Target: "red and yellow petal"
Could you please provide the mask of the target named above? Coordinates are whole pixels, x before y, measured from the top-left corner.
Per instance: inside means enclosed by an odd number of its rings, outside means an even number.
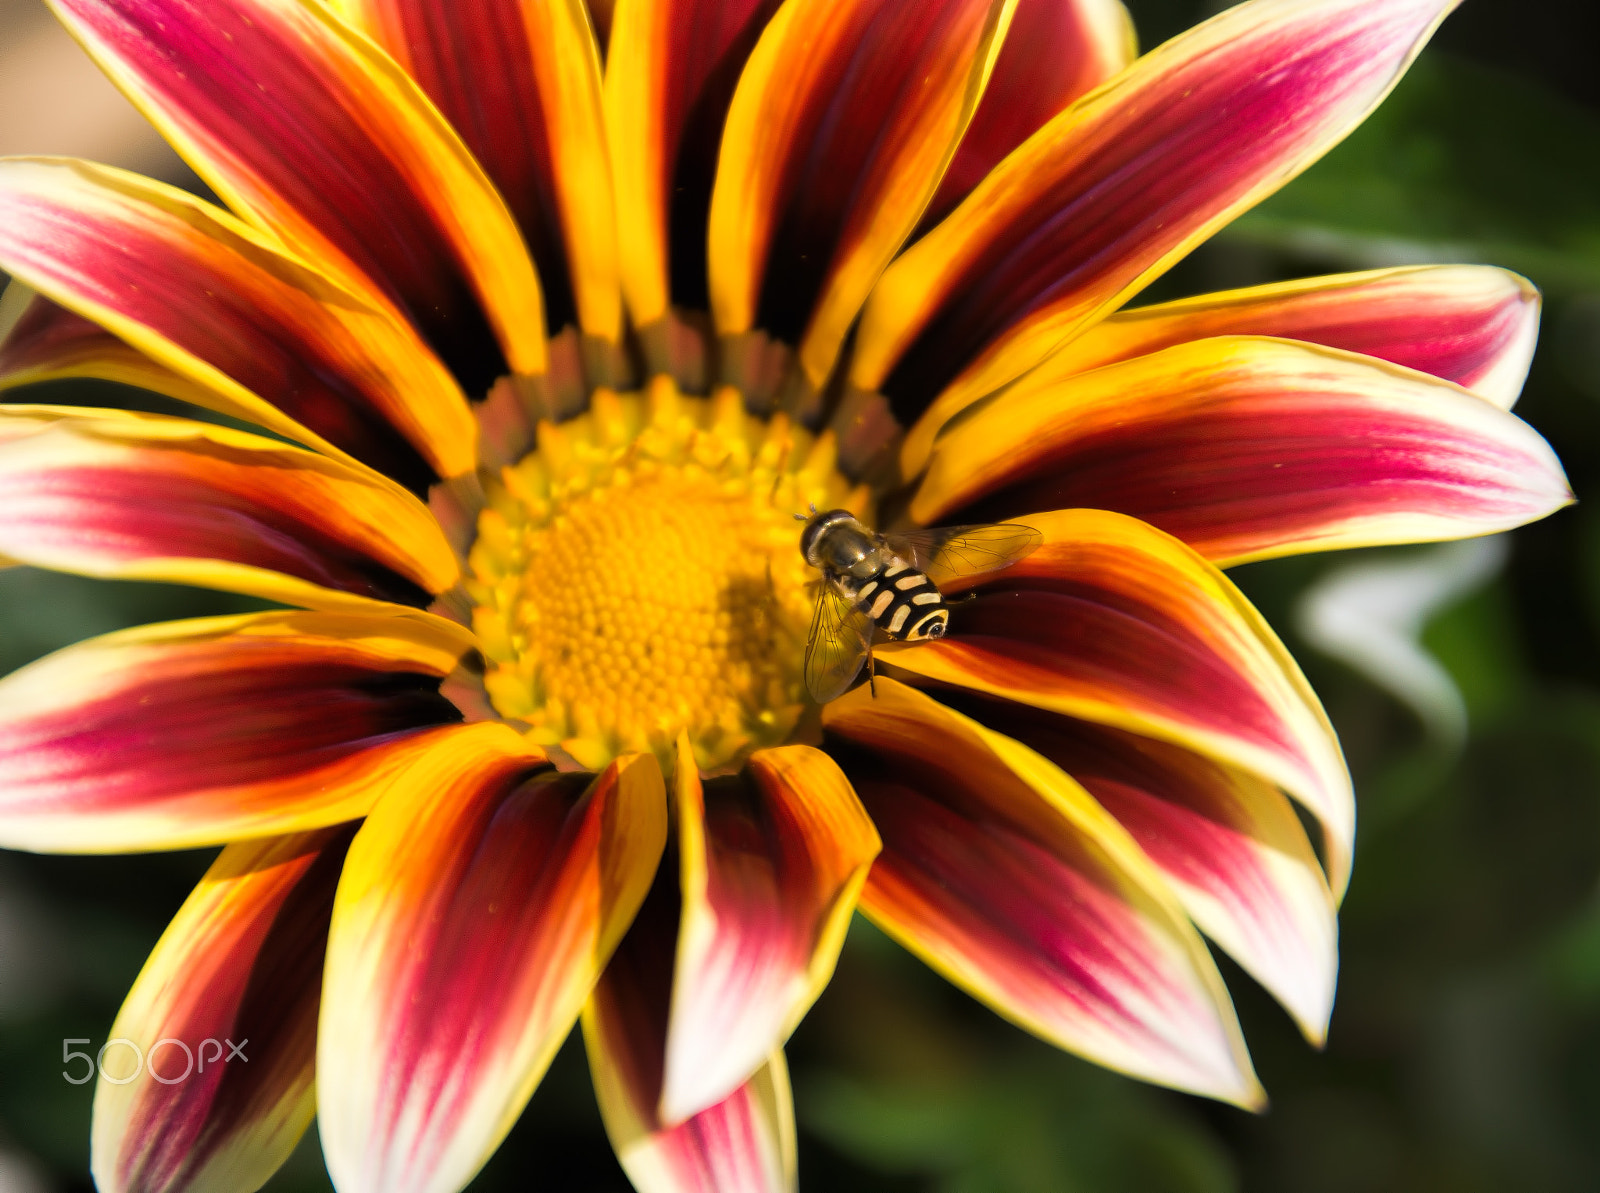
[[[1004,725],[1008,733],[1065,770],[1127,829],[1161,873],[1194,922],[1280,1000],[1312,1042],[1322,1043],[1332,1009],[1337,969],[1337,930],[1334,901],[1308,838],[1288,801],[1273,785],[1252,774],[1148,737],[1007,703],[985,702],[974,710],[980,719]]]
[[[671,260],[670,247],[681,229],[690,243],[702,247],[718,147],[733,91],[748,56],[780,0],[628,0],[613,13],[604,84],[605,118],[613,160],[622,287],[634,325],[646,329],[669,314],[675,274],[688,273],[704,284],[704,253],[689,249],[690,260]],[[691,300],[694,287],[679,284],[679,302]]]
[[[47,299],[19,281],[13,280],[0,297],[0,392],[36,383],[77,378],[108,381],[135,386],[202,407],[216,401],[213,392],[162,366],[93,323]]]
[[[1306,341],[1384,360],[1459,384],[1507,410],[1515,404],[1530,365],[1538,332],[1540,301],[1536,288],[1515,273],[1487,266],[1450,265],[1406,267],[1299,280],[1195,297],[1114,314],[1061,347],[1027,376],[1025,384],[1030,388],[1194,340],[1222,336],[1266,336]]]
[[[759,751],[747,763],[747,776],[701,783],[684,742],[675,781],[682,903],[659,1111],[660,1122],[677,1126],[733,1095],[785,1040],[830,980],[858,894],[879,845],[878,837],[844,775],[825,753],[803,744]]]
[[[14,429],[0,436],[0,498],[8,512],[0,524],[0,553],[30,564],[104,578],[156,580],[224,589],[309,607],[363,609],[421,605],[456,581],[460,566],[440,527],[420,501],[379,477],[305,450],[219,426],[161,416],[67,407],[10,406],[0,409],[0,424]]]
[[[1030,556],[980,585],[976,601],[955,610],[948,639],[880,648],[880,661],[914,674],[1171,743],[1275,783],[1304,804],[1323,826],[1332,888],[1342,894],[1349,872],[1355,812],[1351,787],[1334,732],[1303,675],[1271,629],[1222,573],[1180,542],[1130,517],[1094,509],[1028,515],[1025,521],[1043,533],[1044,544]]]
[[[1203,944],[1149,861],[1123,829],[1071,778],[1037,753],[890,679],[879,678],[876,698],[862,687],[824,708],[824,728],[850,751],[845,764],[885,843],[861,898],[867,917],[944,975],[1020,1025],[1057,1045],[1134,1076],[1256,1108],[1262,1101],[1225,988]]]
[[[602,114],[599,54],[582,0],[459,0],[443,5],[422,0],[334,0],[333,8],[385,48],[419,83],[481,163],[505,199],[534,256],[544,286],[550,329],[557,330],[575,318],[583,331],[615,343],[621,331],[621,305],[610,172]]]
[[[1547,443],[1523,421],[1455,385],[1369,357],[1283,340],[1234,336],[1188,343],[1037,388],[1026,378],[941,437],[911,508],[919,521],[943,521],[959,507],[1004,521],[1004,511],[1091,506],[1125,512],[1166,530],[1221,565],[1309,551],[1466,537],[1505,530],[1544,516],[1573,500],[1561,466]]]
[[[314,1068],[317,1013],[330,912],[352,826],[232,844],[222,852],[166,930],[138,977],[109,1033],[109,1040],[126,1042],[106,1049],[96,1090],[91,1164],[97,1188],[106,1193],[249,1193],[265,1183],[289,1155],[314,1117]]]
[[[1006,156],[1073,101],[1126,68],[1137,55],[1134,25],[1121,0],[1019,0],[1013,21],[980,104],[922,222],[928,227],[945,217]]]
[[[727,116],[710,211],[709,254],[711,308],[718,332],[728,336],[761,327],[785,338],[797,335],[800,366],[814,388],[823,385],[866,296],[922,216],[978,103],[1017,0],[922,0],[913,6],[893,0],[792,0],[774,14],[746,66]]]
[[[882,278],[863,314],[850,381],[861,390],[884,390],[904,416],[928,407],[927,425],[907,439],[901,458],[906,476],[918,472],[936,430],[956,412],[1030,369],[1064,341],[1120,304],[1229,220],[1287,182],[1355,127],[1385,97],[1455,0],[1252,0],[1175,38],[1051,121],[1000,164],[949,217],[898,260]]]
[[[486,318],[513,372],[538,373],[545,367],[544,320],[537,276],[509,210],[464,144],[409,76],[388,55],[321,4],[276,0],[52,0],[52,8],[98,63],[229,206],[297,249],[364,298],[404,310],[453,367],[483,353],[477,339]]]
[[[437,475],[453,476],[475,466],[475,427],[460,388],[407,323],[364,303],[221,210],[168,186],[121,171],[63,159],[11,159],[0,163],[0,266],[50,298],[100,325],[212,396],[200,403],[302,440],[328,443],[410,480],[418,454]]]
[[[439,619],[274,612],[139,627],[69,646],[0,680],[0,843],[8,848],[79,853],[198,847],[251,836],[302,831],[362,817],[384,791],[427,785],[435,753],[483,742],[495,726],[451,726],[458,714],[437,694],[438,683],[470,647],[456,627]]]
[[[445,1193],[464,1187],[510,1129],[577,1016],[649,887],[665,842],[667,815],[661,772],[651,756],[626,756],[597,777],[544,771],[511,729],[496,725],[503,740],[458,750],[428,787],[397,793],[378,804],[353,842],[335,902],[318,1039],[319,1126],[330,1173],[343,1193]]]
[[[775,1053],[746,1083],[722,1101],[672,1128],[652,1127],[616,1069],[619,1063],[614,1050],[625,1045],[610,1042],[592,1002],[583,1019],[596,1094],[614,1151],[635,1189],[642,1193],[792,1193],[797,1187],[797,1154],[792,1097],[783,1053]]]
[[[788,1077],[781,1052],[774,1052],[754,1075],[722,1101],[671,1127],[662,1123],[659,1112],[682,902],[677,858],[669,851],[633,924],[614,953],[582,1014],[583,1033],[595,1091],[607,1133],[621,1164],[640,1193],[793,1193],[796,1177],[796,1140]]]

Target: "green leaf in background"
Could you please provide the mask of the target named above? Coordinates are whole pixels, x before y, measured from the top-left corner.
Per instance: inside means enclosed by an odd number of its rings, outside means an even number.
[[[932,1193],[1238,1193],[1240,1179],[1230,1155],[1185,1100],[1123,1078],[1036,1041],[960,995],[859,916],[853,922],[838,976],[790,1049],[803,1060],[796,1071],[796,1104],[802,1135],[815,1137],[835,1153],[885,1178],[875,1189],[914,1189]]]
[[[1500,264],[1524,272],[1542,287],[1554,290],[1600,289],[1600,118],[1526,79],[1433,52],[1424,55],[1385,103],[1361,127],[1298,180],[1229,227],[1226,237],[1354,267],[1456,261]]]
[[[889,1174],[922,1176],[935,1193],[1232,1193],[1239,1188],[1231,1162],[1215,1139],[1162,1098],[1083,1062],[1029,1047],[1014,1056],[989,1055],[980,1070],[951,1085],[898,1082],[870,1083],[835,1073],[819,1074],[799,1089],[803,1125],[861,1163]]]

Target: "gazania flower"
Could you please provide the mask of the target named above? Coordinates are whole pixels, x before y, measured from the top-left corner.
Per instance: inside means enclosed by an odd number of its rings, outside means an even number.
[[[316,1116],[340,1190],[459,1190],[497,1146],[579,1018],[611,1140],[639,1189],[766,1191],[794,1183],[794,1136],[782,1044],[827,981],[856,908],[960,986],[1042,1038],[1135,1076],[1253,1107],[1262,1097],[1202,931],[1275,994],[1314,1041],[1326,1030],[1335,977],[1335,906],[1350,869],[1354,803],[1334,733],[1292,659],[1218,568],[1284,553],[1485,534],[1545,515],[1570,497],[1544,440],[1509,412],[1531,354],[1538,300],[1522,280],[1490,268],[1399,269],[1244,290],[1116,313],[1192,246],[1315,159],[1381,101],[1452,0],[1251,0],[1139,59],[1113,0],[547,0],[54,0],[59,16],[228,206],[81,161],[0,163],[0,265],[13,275],[0,360],[5,385],[78,375],[130,382],[273,432],[107,410],[10,405],[0,420],[0,555],[39,567],[214,586],[291,608],[148,627],[71,646],[0,683],[0,841],[57,852],[226,846],[154,951],[114,1026],[95,1105],[94,1172],[103,1190],[254,1189]],[[818,710],[801,683],[813,584],[791,515],[814,501],[883,526],[1018,520],[1042,532],[1044,546],[1010,570],[971,578],[944,641],[883,646],[878,680]],[[248,1064],[211,1058],[203,1041],[249,1039]],[[1320,826],[1315,848],[1289,801]]]

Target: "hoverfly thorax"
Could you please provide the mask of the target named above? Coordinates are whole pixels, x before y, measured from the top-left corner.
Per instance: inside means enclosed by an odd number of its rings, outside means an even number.
[[[816,514],[810,518],[801,536],[801,550],[808,563],[827,574],[848,574],[862,579],[869,578],[880,566],[878,560],[879,548],[872,533],[847,510],[838,509]]]

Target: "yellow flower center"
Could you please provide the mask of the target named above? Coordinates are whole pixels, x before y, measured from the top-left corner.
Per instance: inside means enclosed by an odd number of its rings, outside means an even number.
[[[597,391],[586,414],[560,425],[540,424],[536,449],[491,482],[469,561],[473,625],[489,665],[485,685],[496,711],[541,744],[559,747],[583,766],[598,769],[620,753],[651,750],[666,757],[680,732],[687,732],[702,771],[728,768],[752,750],[788,740],[804,710],[802,663],[816,576],[799,555],[796,514],[812,503],[860,509],[866,494],[852,491],[836,470],[832,436],[814,437],[780,415],[767,422],[747,414],[737,390],[724,389],[709,399],[686,398],[666,379],[656,379],[642,396]]]

